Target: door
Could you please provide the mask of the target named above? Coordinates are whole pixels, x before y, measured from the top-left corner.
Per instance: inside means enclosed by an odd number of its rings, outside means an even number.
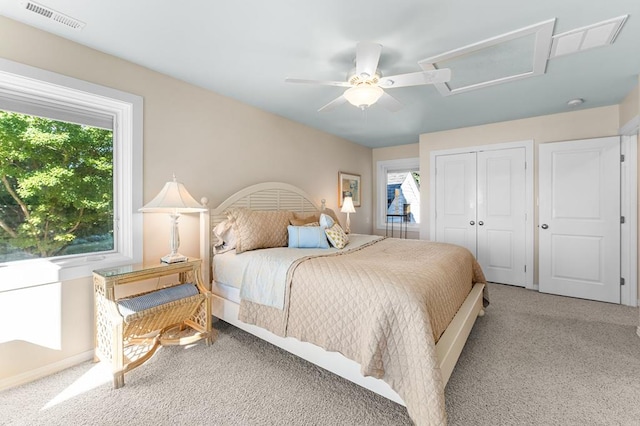
[[[467,153],[437,156],[436,164],[436,241],[451,243],[465,247],[476,257],[476,153]]]
[[[521,286],[526,286],[526,202],[525,147],[520,147],[445,155],[437,155],[436,160],[436,188],[436,240],[459,245],[469,249],[478,260],[488,281]]]
[[[539,287],[541,292],[615,303],[620,303],[620,142],[618,137],[543,144],[539,146]]]
[[[521,286],[526,286],[526,202],[525,147],[477,152],[477,258],[488,281]]]

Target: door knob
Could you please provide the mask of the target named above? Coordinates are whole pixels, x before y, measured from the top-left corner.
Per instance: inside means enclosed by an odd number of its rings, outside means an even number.
[[[546,230],[547,228],[548,230],[548,226],[547,224],[543,224],[542,223],[541,228]]]
[[[471,226],[475,225],[475,221],[471,220],[473,221],[470,221],[470,225],[473,225]]]
[[[484,224],[484,222],[483,221],[479,221],[478,224],[478,225],[483,226]]]

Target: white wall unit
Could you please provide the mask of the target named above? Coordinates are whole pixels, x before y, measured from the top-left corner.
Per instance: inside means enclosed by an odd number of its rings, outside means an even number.
[[[533,191],[531,167],[527,168],[527,163],[531,163],[532,142],[504,144],[461,150],[433,151],[432,156],[432,176],[431,229],[434,229],[434,240],[452,243],[466,247],[475,255],[482,267],[488,281],[533,288],[533,234],[532,229]]]

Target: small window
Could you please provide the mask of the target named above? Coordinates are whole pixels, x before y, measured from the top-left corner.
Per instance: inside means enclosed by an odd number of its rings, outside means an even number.
[[[409,227],[416,226],[420,223],[420,174],[418,157],[408,159],[381,161],[377,163],[377,186],[378,190],[377,223],[378,228],[383,229],[388,223],[406,220]],[[404,218],[396,215],[406,215]]]
[[[420,198],[420,173],[416,170],[404,170],[400,171],[395,171],[387,172],[386,186],[387,202],[386,210],[387,214],[406,214],[406,220],[408,223],[419,224]],[[390,217],[387,221],[399,221],[401,217]]]

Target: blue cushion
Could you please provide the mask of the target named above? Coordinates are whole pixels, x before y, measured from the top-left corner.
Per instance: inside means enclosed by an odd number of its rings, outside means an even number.
[[[323,228],[319,226],[296,226],[288,225],[288,247],[293,248],[329,248],[328,241]]]
[[[194,284],[189,283],[165,288],[139,296],[118,300],[118,308],[121,314],[125,317],[144,310],[174,301],[186,298],[200,293]]]

